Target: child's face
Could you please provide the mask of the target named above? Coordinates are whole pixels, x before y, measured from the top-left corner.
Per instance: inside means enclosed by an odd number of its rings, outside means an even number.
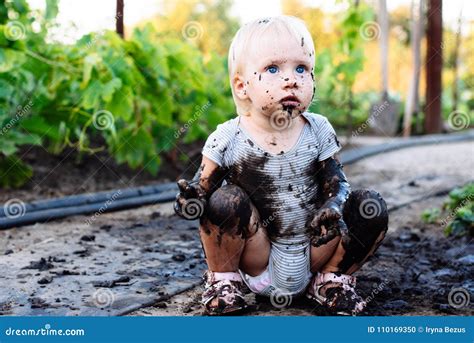
[[[265,42],[255,44],[253,51],[248,55],[245,67],[244,78],[240,96],[249,98],[251,102],[251,114],[260,113],[266,116],[270,116],[278,110],[295,110],[300,113],[305,111],[312,100],[314,91],[313,76],[313,71],[314,52],[307,53],[304,45],[304,40],[298,42],[292,37],[287,37],[280,37],[277,44]]]

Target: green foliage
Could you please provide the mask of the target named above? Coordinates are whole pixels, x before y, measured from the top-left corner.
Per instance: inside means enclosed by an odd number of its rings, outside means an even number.
[[[434,223],[439,219],[441,212],[441,210],[437,208],[430,208],[432,209],[427,209],[422,212],[422,220],[426,223]]]
[[[460,188],[456,188],[451,191],[448,198],[440,209],[435,208],[426,210],[422,213],[422,220],[428,223],[434,223],[439,222],[446,227],[445,234],[455,236],[474,235],[474,183],[470,183],[465,186]]]
[[[366,118],[369,111],[369,103],[364,98],[368,95],[362,95],[356,99],[351,91],[359,72],[363,70],[364,56],[363,48],[364,42],[359,30],[363,24],[368,21],[373,20],[374,16],[373,10],[360,3],[359,6],[350,6],[341,19],[338,27],[339,33],[339,38],[337,43],[328,49],[324,49],[317,58],[315,74],[319,76],[321,82],[316,81],[316,91],[317,101],[313,102],[310,110],[327,115],[331,122],[338,126],[342,126],[347,120],[348,115],[352,116],[358,122],[363,122],[362,118]],[[354,108],[358,108],[359,113],[350,113]]]
[[[8,157],[0,157],[0,174],[5,176],[0,177],[0,187],[5,188],[14,188],[19,187],[23,184],[25,179],[31,178],[33,174],[31,167],[30,167],[14,156]]]
[[[455,189],[450,192],[449,198],[444,205],[445,209],[449,210],[453,217],[453,219],[446,228],[445,233],[448,235],[461,236],[469,234],[472,236],[474,235],[474,183],[470,183],[464,187]]]
[[[114,32],[89,33],[72,46],[45,41],[46,32],[57,12],[57,1],[49,0],[45,15],[39,19],[45,25],[39,34],[32,31],[29,19],[21,20],[25,33],[23,38],[14,41],[5,36],[3,27],[9,23],[5,18],[0,28],[0,154],[4,168],[0,170],[2,181],[5,185],[19,186],[31,176],[31,172],[18,173],[12,168],[8,168],[8,164],[20,165],[15,155],[21,146],[28,144],[41,144],[52,153],[58,154],[68,146],[76,148],[79,153],[92,153],[106,149],[120,163],[126,163],[133,168],[143,168],[156,175],[160,165],[160,153],[171,150],[179,140],[190,141],[206,138],[206,134],[219,123],[228,119],[234,108],[228,83],[225,59],[213,54],[207,63],[203,61],[201,52],[197,48],[183,40],[165,38],[159,35],[151,25],[135,30],[129,40],[124,41]],[[7,7],[9,11],[27,11],[27,2],[17,2],[0,5],[0,15]],[[175,135],[189,121],[194,122],[183,135]]]

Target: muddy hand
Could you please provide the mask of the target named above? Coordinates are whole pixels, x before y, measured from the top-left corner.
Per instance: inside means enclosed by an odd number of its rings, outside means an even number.
[[[204,212],[205,207],[206,203],[205,192],[198,183],[193,181],[189,182],[186,180],[182,179],[177,182],[179,192],[176,196],[176,200],[174,206],[174,210],[176,214],[185,219],[192,220],[199,218]]]
[[[337,237],[347,232],[347,227],[337,206],[330,206],[328,207],[324,207],[317,211],[315,216],[310,225],[313,230],[313,236],[311,240],[311,244],[317,247],[327,243]]]

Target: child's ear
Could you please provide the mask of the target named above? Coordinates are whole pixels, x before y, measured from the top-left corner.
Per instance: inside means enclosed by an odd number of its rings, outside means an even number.
[[[236,73],[233,78],[232,82],[233,82],[234,91],[237,97],[241,100],[243,100],[248,99],[247,90],[246,84],[242,76],[238,73]]]

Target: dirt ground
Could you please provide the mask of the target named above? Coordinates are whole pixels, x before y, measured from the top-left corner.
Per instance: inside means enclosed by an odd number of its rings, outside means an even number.
[[[474,245],[472,237],[456,238],[446,238],[443,232],[444,228],[441,224],[426,224],[419,218],[424,209],[441,206],[447,195],[435,196],[455,185],[461,185],[473,180],[474,160],[474,149],[472,143],[459,143],[406,149],[372,157],[344,168],[353,189],[362,188],[373,188],[380,192],[391,210],[390,215],[389,229],[383,244],[372,258],[356,273],[359,292],[369,304],[363,315],[474,315],[472,301],[459,309],[448,304],[450,291],[453,296],[459,287],[469,291],[471,299],[474,292]],[[142,316],[201,315],[201,308],[199,302],[202,287],[197,287],[172,298],[160,306],[141,309],[131,314]],[[285,308],[274,308],[267,299],[250,294],[246,297],[251,306],[246,315],[266,316],[277,315],[325,315],[324,311],[317,305],[303,298],[295,299]]]
[[[206,268],[199,242],[196,222],[187,222],[172,215],[172,207],[169,203],[100,215],[91,222],[91,216],[75,216],[63,220],[0,231],[0,267],[3,271],[0,281],[0,315],[123,315],[146,316],[179,315],[201,315],[201,310],[198,302],[201,290],[200,277]],[[467,290],[471,298],[474,290],[473,270],[474,258],[473,238],[445,239],[441,224],[424,224],[419,217],[424,209],[441,206],[447,191],[473,180],[474,158],[472,142],[405,149],[372,157],[344,168],[353,189],[372,188],[380,192],[391,210],[388,234],[382,246],[357,274],[359,291],[368,301],[368,308],[364,315],[473,315],[472,301],[458,309],[449,302],[449,293],[460,288]],[[247,295],[252,306],[246,315],[326,315],[320,307],[301,299],[293,299],[288,308],[274,308],[267,299]]]

